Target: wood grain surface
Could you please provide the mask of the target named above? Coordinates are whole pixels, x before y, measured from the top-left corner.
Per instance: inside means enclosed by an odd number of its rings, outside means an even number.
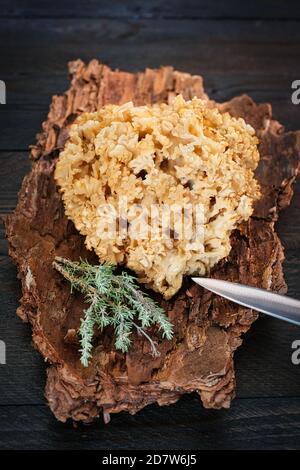
[[[300,9],[295,2],[271,1],[252,2],[247,8],[236,1],[211,3],[202,1],[170,2],[153,1],[150,8],[140,2],[102,2],[88,1],[83,10],[80,2],[30,2],[2,1],[0,13],[0,78],[7,84],[7,105],[0,105],[0,213],[5,215],[14,209],[20,184],[29,167],[27,148],[34,140],[46,115],[51,96],[67,89],[66,62],[79,57],[86,60],[96,57],[112,66],[134,71],[169,63],[180,70],[203,75],[207,92],[220,102],[238,94],[246,93],[259,102],[272,102],[275,116],[291,130],[300,128],[300,106],[293,105],[290,98],[292,81],[300,78]],[[7,256],[7,249],[1,228],[0,249],[0,339],[7,343],[7,365],[0,365],[0,449],[40,448],[105,449],[113,448],[170,449],[239,449],[300,448],[300,367],[291,363],[291,342],[300,338],[300,328],[263,317],[254,325],[236,356],[237,397],[230,410],[209,411],[202,408],[197,397],[192,395],[167,408],[152,406],[133,417],[126,414],[114,416],[108,427],[99,422],[91,426],[74,429],[70,422],[66,425],[57,422],[45,405],[44,396],[45,367],[39,355],[31,346],[29,328],[15,316],[20,290],[15,268]],[[277,228],[286,250],[285,273],[290,295],[300,298],[300,188],[298,183],[291,207],[282,213]]]

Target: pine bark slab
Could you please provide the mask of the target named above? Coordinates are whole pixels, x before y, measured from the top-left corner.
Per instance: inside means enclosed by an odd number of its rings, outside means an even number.
[[[133,414],[152,402],[164,405],[175,403],[183,394],[196,391],[206,408],[228,408],[235,393],[234,351],[242,344],[242,336],[257,318],[257,313],[248,309],[239,307],[204,290],[187,279],[178,294],[169,301],[160,300],[175,327],[174,341],[162,341],[154,328],[151,334],[157,339],[160,357],[153,359],[148,343],[136,334],[130,352],[124,356],[114,349],[112,331],[106,330],[96,338],[93,359],[87,370],[80,365],[76,333],[85,303],[80,295],[70,293],[70,287],[52,267],[52,261],[56,255],[76,260],[80,257],[96,262],[94,255],[85,249],[83,238],[65,216],[62,202],[53,178],[56,160],[68,136],[69,127],[79,113],[95,110],[106,103],[122,103],[131,100],[136,104],[167,102],[180,92],[187,100],[195,96],[208,100],[201,77],[175,71],[172,67],[163,67],[157,70],[147,69],[142,73],[135,74],[116,71],[94,60],[87,64],[79,60],[69,63],[71,86],[63,96],[53,96],[49,113],[35,144],[31,147],[32,171],[25,177],[19,196],[17,208],[6,220],[6,232],[9,244],[9,253],[17,265],[23,293],[17,313],[23,320],[31,322],[33,343],[49,364],[47,376],[46,395],[50,407],[58,420],[65,421],[69,418],[78,421],[90,422],[102,413],[106,422],[110,414],[125,410]],[[259,147],[261,158],[256,174],[262,189],[262,195],[250,220],[231,235],[232,251],[227,259],[218,264],[212,273],[214,277],[243,283],[284,293],[286,289],[282,268],[283,248],[274,228],[280,210],[289,204],[293,193],[292,187],[300,167],[300,131],[288,132],[273,118],[270,104],[255,104],[248,96],[244,95],[218,105],[221,110],[243,118],[255,128],[260,141]]]

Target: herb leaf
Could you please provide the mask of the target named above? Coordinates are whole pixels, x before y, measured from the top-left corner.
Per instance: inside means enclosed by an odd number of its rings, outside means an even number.
[[[87,367],[92,356],[94,327],[98,327],[102,331],[108,324],[113,326],[115,333],[115,348],[125,353],[130,348],[132,329],[134,328],[150,342],[152,355],[159,356],[156,344],[146,332],[145,329],[156,323],[164,338],[171,340],[173,336],[173,328],[164,311],[154,300],[140,290],[134,277],[125,272],[115,276],[113,266],[108,264],[92,265],[85,261],[74,262],[57,256],[52,266],[57,270],[71,283],[71,287],[81,292],[89,306],[85,311],[79,328],[81,361],[84,367]],[[135,318],[139,321],[140,325],[135,322]]]

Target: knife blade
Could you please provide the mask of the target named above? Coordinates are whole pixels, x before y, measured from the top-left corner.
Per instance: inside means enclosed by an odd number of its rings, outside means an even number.
[[[300,301],[287,296],[281,295],[262,289],[217,279],[207,278],[199,278],[193,277],[192,280],[201,286],[229,300],[241,305],[258,311],[279,319],[298,325],[300,325]]]

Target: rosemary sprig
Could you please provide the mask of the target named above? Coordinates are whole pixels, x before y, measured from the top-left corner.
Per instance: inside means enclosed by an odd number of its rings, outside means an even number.
[[[63,275],[71,283],[71,289],[75,288],[83,294],[89,306],[85,311],[79,328],[81,361],[84,367],[88,366],[89,361],[92,356],[94,327],[98,327],[102,331],[108,324],[113,326],[115,333],[115,347],[123,352],[127,352],[131,344],[131,334],[133,327],[150,342],[152,356],[159,356],[156,344],[144,330],[154,324],[158,325],[163,337],[169,340],[173,337],[173,328],[163,309],[156,304],[152,299],[140,290],[134,277],[125,272],[119,275],[113,273],[114,267],[108,264],[92,265],[85,261],[74,262],[57,256],[52,266]],[[139,321],[140,325],[136,323],[135,318]]]

